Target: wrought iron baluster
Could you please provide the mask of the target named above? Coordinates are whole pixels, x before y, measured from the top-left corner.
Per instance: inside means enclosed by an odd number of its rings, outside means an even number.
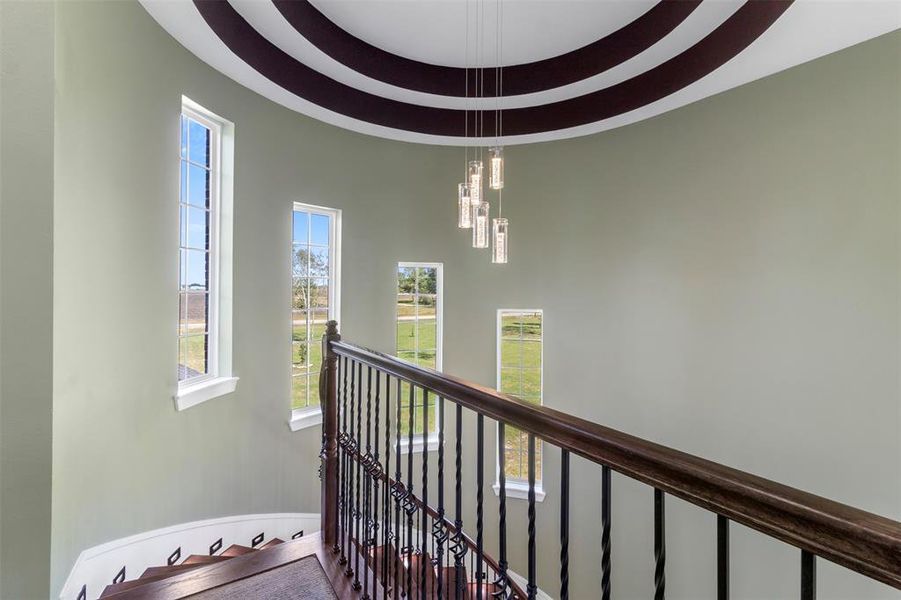
[[[560,539],[561,543],[560,558],[560,579],[561,591],[560,596],[561,600],[568,600],[569,582],[569,499],[570,459],[568,450],[561,450],[561,490]]]
[[[341,527],[340,523],[342,504],[340,484],[341,480],[341,464],[343,455],[341,443],[340,418],[341,420],[341,407],[340,402],[337,402],[337,410],[336,415],[338,419],[337,427],[338,431],[337,457],[336,472],[336,480],[338,483],[338,493],[335,499],[335,514],[336,516],[334,526],[334,544],[332,549],[334,554],[338,554],[341,550],[340,533]],[[341,389],[340,387],[342,368],[340,357],[336,361],[336,391],[338,395],[335,400],[340,400]]]
[[[355,449],[356,476],[355,509],[355,560],[353,589],[358,590],[362,587],[359,579],[360,567],[361,541],[361,490],[362,468],[359,449],[362,443],[362,364],[358,364],[357,375],[357,391],[356,398],[357,404],[356,408],[357,412],[357,429]]]
[[[377,547],[378,533],[380,525],[379,520],[380,481],[382,472],[380,463],[379,444],[380,409],[381,387],[381,372],[376,368],[375,377],[375,401],[373,454],[370,472],[372,481],[372,498],[371,531],[367,553],[367,557],[374,561],[376,556],[375,549]],[[376,577],[378,565],[376,564],[372,570],[373,584],[374,595],[377,583]]]
[[[392,531],[390,504],[391,493],[389,482],[391,455],[391,377],[386,372],[385,379],[385,467],[384,471],[386,475],[383,490],[383,512],[382,516],[383,522],[382,555],[381,568],[383,587],[383,597],[387,599],[389,590],[388,581],[389,569],[388,565],[389,545],[391,541]]]
[[[455,581],[454,600],[461,600],[464,595],[464,583],[463,579],[464,562],[467,548],[463,538],[462,491],[462,406],[457,403],[456,408],[455,433],[455,520],[454,524],[455,532],[452,541],[451,549],[454,555]]]
[[[428,420],[428,409],[429,393],[427,389],[423,389],[423,440],[422,465],[421,471],[422,475],[422,506],[420,526],[421,548],[420,572],[419,576],[420,596],[422,600],[427,600],[428,596],[427,577],[427,570],[430,566],[425,558],[427,553],[428,540],[427,538],[429,530],[428,521],[428,450],[427,446],[429,425]]]
[[[364,487],[363,518],[362,522],[363,534],[358,540],[358,551],[363,553],[363,591],[362,600],[369,600],[369,578],[370,574],[369,561],[370,554],[368,549],[369,545],[371,525],[370,513],[371,509],[371,479],[370,470],[372,457],[371,452],[372,447],[370,435],[371,425],[372,367],[367,364],[366,409],[366,451],[361,460],[361,465],[364,470],[363,475]]]
[[[476,498],[476,573],[477,589],[476,596],[477,600],[483,600],[484,560],[483,535],[483,498],[484,476],[484,417],[480,412],[477,416],[477,431]]]
[[[725,517],[721,515],[717,515],[717,600],[729,600],[729,520]]]
[[[401,441],[402,403],[402,381],[398,378],[396,382],[396,417],[395,421],[396,435],[396,445],[395,482],[394,494],[395,504],[395,536],[394,540],[395,550],[393,557],[393,594],[394,600],[398,600],[400,593],[400,569],[401,561],[403,525],[401,521],[401,501],[405,493],[405,489],[402,482]]]
[[[612,503],[611,472],[610,468],[606,466],[602,466],[602,486],[601,515],[602,527],[601,548],[602,552],[601,557],[601,582],[602,600],[610,600],[611,596],[611,529],[612,525],[611,512]]]
[[[406,597],[412,597],[412,568],[411,570],[413,547],[413,514],[415,510],[413,476],[413,461],[415,410],[415,389],[411,382],[409,388],[408,417],[407,494],[407,501],[405,507],[405,511],[407,515],[407,545],[406,552],[407,558],[406,581]]]
[[[506,425],[498,422],[498,477],[499,521],[498,525],[499,539],[498,565],[499,569],[495,583],[496,587],[500,593],[499,598],[505,599],[509,597],[509,582],[507,572],[508,568],[506,522],[506,444],[505,440],[506,432]]]
[[[355,361],[350,362],[350,394],[349,403],[350,407],[349,414],[347,442],[347,462],[349,478],[347,482],[348,504],[345,532],[347,551],[347,566],[344,573],[348,577],[354,576],[353,560],[354,544],[354,527],[356,515],[356,504],[357,500],[354,490],[355,466],[357,462],[354,454],[356,450],[356,439],[354,435],[354,423],[356,411],[355,401],[356,397],[356,377],[357,365]]]
[[[665,497],[663,491],[655,488],[654,493],[654,541],[655,563],[655,600],[663,600],[665,597]]]
[[[529,600],[535,600],[537,592],[536,534],[535,521],[536,520],[535,505],[536,457],[536,442],[535,437],[531,432],[528,436],[528,582],[526,592]]]
[[[438,397],[438,413],[437,417],[438,437],[438,501],[437,512],[438,516],[436,536],[437,540],[437,564],[438,568],[437,587],[437,600],[444,600],[444,588],[443,581],[446,575],[444,564],[444,548],[447,538],[447,532],[444,521],[445,513],[444,495],[445,491],[444,484],[444,397]]]
[[[341,511],[339,515],[339,522],[341,531],[339,540],[341,553],[339,564],[346,564],[347,560],[346,514],[348,509],[347,500],[347,443],[347,371],[348,361],[347,357],[341,357],[338,362],[341,367],[341,379],[343,379],[341,414],[342,430],[339,438],[340,442],[341,458],[339,462],[340,476],[339,482]]]
[[[805,550],[802,550],[801,571],[801,600],[816,600],[816,570],[815,555]]]

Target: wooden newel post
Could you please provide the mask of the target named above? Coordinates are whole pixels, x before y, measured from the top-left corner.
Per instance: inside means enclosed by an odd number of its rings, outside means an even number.
[[[337,438],[338,428],[337,367],[338,357],[331,348],[330,342],[341,341],[337,321],[329,320],[322,341],[322,351],[323,361],[320,376],[320,400],[323,414],[321,492],[321,535],[326,548],[333,546],[337,540],[338,496],[338,471]]]

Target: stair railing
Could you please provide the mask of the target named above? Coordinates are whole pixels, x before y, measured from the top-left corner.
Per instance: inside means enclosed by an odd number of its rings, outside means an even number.
[[[715,514],[717,523],[717,600],[729,599],[729,524],[734,521],[800,549],[800,598],[810,600],[816,597],[816,557],[821,557],[901,590],[901,523],[541,406],[535,406],[495,390],[342,341],[332,320],[323,338],[322,402],[323,418],[322,536],[348,566],[345,572],[366,597],[381,584],[381,597],[462,599],[513,598],[532,600],[537,596],[537,544],[535,524],[536,440],[561,448],[560,569],[560,599],[569,599],[569,465],[571,453],[601,466],[601,538],[600,589],[603,600],[611,596],[611,471],[649,485],[653,491],[655,600],[665,598],[665,496],[672,495]],[[504,424],[528,433],[527,583],[524,591],[508,576]],[[496,560],[484,549],[484,430],[486,417],[498,422],[498,555]],[[474,540],[467,535],[463,519],[463,409],[476,413],[476,519]],[[429,485],[429,452],[422,452],[420,489],[417,493],[413,470],[414,420],[420,418],[423,438],[429,437],[429,395],[436,397],[438,415],[437,486]],[[446,505],[444,401],[452,402],[456,414],[453,444],[452,507]],[[384,454],[379,453],[380,404],[384,401]],[[478,585],[470,586],[465,576],[467,560]],[[402,462],[401,435],[407,444],[406,466]],[[435,508],[429,502],[430,488],[438,494]],[[375,429],[371,428],[374,395]],[[394,477],[388,477],[394,459]],[[413,398],[421,392],[421,404]]]

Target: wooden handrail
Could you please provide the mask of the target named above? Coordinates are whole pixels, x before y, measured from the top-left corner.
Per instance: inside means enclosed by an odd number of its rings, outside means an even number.
[[[409,363],[395,357],[342,341],[332,341],[329,346],[333,352],[368,365],[427,389],[442,397],[491,418],[531,433],[547,442],[696,505],[899,589],[901,585],[901,523],[637,437],[546,407],[533,405],[484,386]]]

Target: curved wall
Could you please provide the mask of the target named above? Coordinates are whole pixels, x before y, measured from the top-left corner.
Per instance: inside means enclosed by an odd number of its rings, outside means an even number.
[[[638,124],[591,137],[508,149],[505,214],[511,222],[511,265],[496,267],[454,227],[454,193],[462,168],[463,150],[391,142],[332,128],[279,107],[214,72],[171,39],[136,3],[63,3],[58,6],[55,168],[53,592],[59,589],[80,550],[118,537],[181,522],[234,514],[318,510],[317,430],[289,433],[287,315],[291,202],[296,200],[343,209],[342,331],[346,338],[384,351],[393,349],[394,267],[398,261],[442,261],[445,266],[445,370],[489,385],[494,382],[496,308],[543,308],[546,322],[546,403],[560,409],[896,518],[901,517],[901,444],[899,438],[899,138],[899,34],[893,34]],[[173,409],[175,280],[177,160],[177,118],[182,93],[235,123],[235,372],[241,379],[236,393],[178,413]],[[616,478],[613,588],[621,598],[648,597],[652,582],[651,491]],[[672,597],[696,598],[712,592],[716,522],[709,516],[675,501],[668,504],[668,590]],[[796,552],[739,529],[734,534],[735,569],[735,596],[758,598],[794,596],[797,586]],[[598,559],[599,471],[576,460],[574,497],[588,499],[575,506],[572,597],[594,597]],[[829,565],[820,566],[821,598],[889,597],[890,591]],[[543,541],[556,539],[558,481],[549,465],[538,522]],[[540,564],[541,588],[556,586],[556,545]],[[515,502],[512,518],[525,520],[525,503]]]

